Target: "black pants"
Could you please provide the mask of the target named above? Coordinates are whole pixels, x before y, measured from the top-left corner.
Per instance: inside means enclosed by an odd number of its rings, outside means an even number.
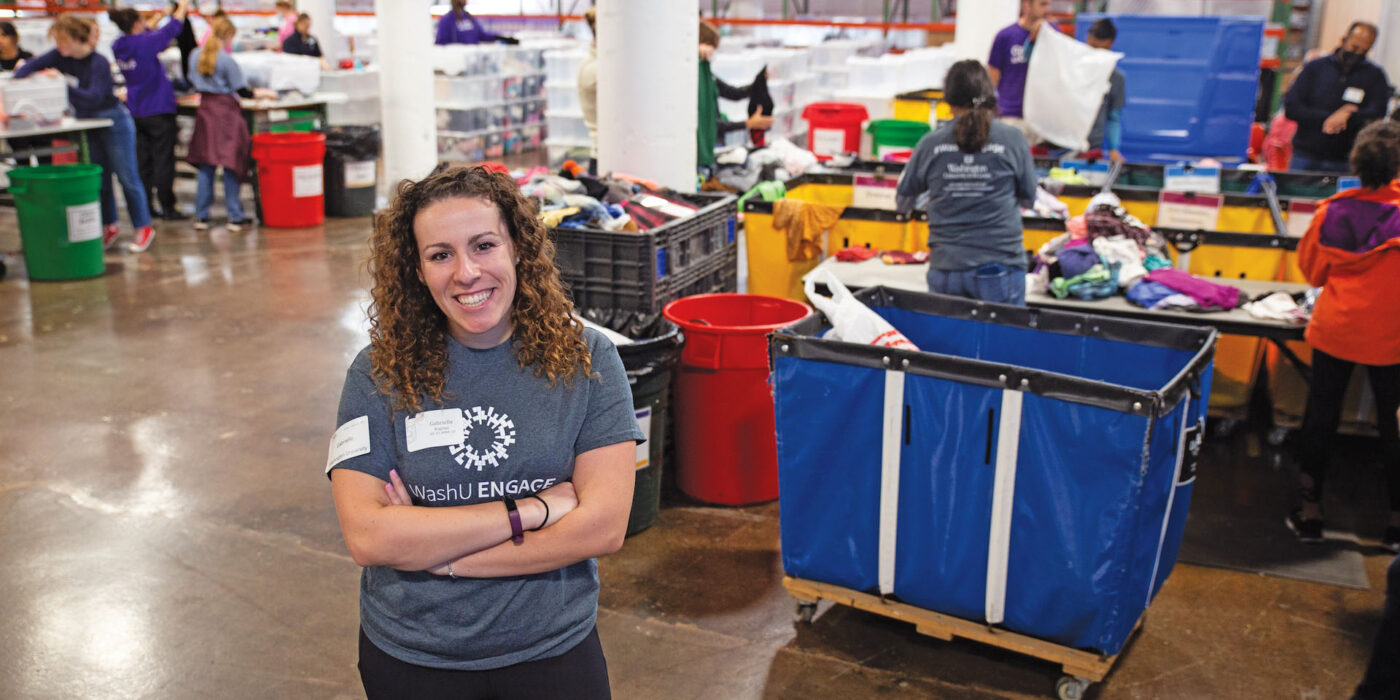
[[[1302,426],[1299,434],[1301,471],[1312,478],[1313,488],[1302,495],[1306,501],[1320,501],[1332,443],[1340,423],[1343,401],[1356,363],[1340,359],[1314,349],[1312,367],[1312,378]],[[1397,428],[1397,408],[1400,404],[1400,365],[1376,366],[1365,365],[1376,401],[1377,421],[1381,444],[1381,456],[1386,476],[1391,511],[1400,511],[1400,432]]]
[[[134,118],[136,133],[137,156],[139,172],[150,202],[159,202],[161,210],[167,214],[175,210],[176,200],[173,189],[175,173],[175,162],[174,149],[178,132],[176,117],[173,113]]]
[[[1354,700],[1380,700],[1400,697],[1400,556],[1396,556],[1388,567],[1386,596],[1381,626],[1377,634],[1370,661],[1362,681],[1356,690]]]
[[[428,668],[400,661],[375,646],[361,629],[359,640],[359,670],[368,700],[411,698],[418,700],[467,700],[471,699],[524,700],[576,699],[583,700],[609,700],[611,696],[606,663],[595,627],[581,643],[561,656],[484,671],[466,671]]]

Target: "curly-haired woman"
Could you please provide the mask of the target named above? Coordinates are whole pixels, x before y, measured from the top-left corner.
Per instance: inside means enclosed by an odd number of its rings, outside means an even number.
[[[632,493],[635,445],[644,439],[635,419],[630,390],[617,351],[606,339],[574,322],[553,261],[554,249],[531,204],[508,175],[477,167],[440,170],[420,181],[400,183],[392,208],[380,219],[371,240],[372,296],[370,342],[347,371],[327,467],[343,534],[353,559],[362,566],[360,672],[368,697],[462,697],[599,698],[611,695],[596,629],[598,582],[594,557],[617,551],[623,542]]]

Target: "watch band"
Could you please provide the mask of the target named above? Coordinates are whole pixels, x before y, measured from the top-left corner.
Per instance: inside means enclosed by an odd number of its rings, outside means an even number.
[[[515,500],[507,496],[504,500],[512,533],[511,541],[517,545],[523,544],[524,537],[522,521]]]

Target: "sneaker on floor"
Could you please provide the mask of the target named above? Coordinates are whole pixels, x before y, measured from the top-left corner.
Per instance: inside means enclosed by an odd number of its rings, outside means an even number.
[[[137,253],[143,252],[149,248],[154,238],[155,233],[152,226],[148,225],[139,229],[136,233],[134,241],[127,245],[130,252]]]
[[[189,214],[181,211],[176,208],[172,208],[163,212],[159,216],[159,218],[165,221],[181,221],[191,218]]]
[[[227,222],[226,227],[230,232],[239,232],[247,228],[251,228],[253,225],[253,221],[247,218],[236,221],[231,220]]]
[[[1302,515],[1302,511],[1300,507],[1289,513],[1285,520],[1285,524],[1295,535],[1300,542],[1308,544],[1317,544],[1325,541],[1323,534],[1323,519],[1305,519]]]
[[[103,233],[103,242],[104,250],[109,249],[113,246],[120,233],[118,225],[114,223],[104,226]]]
[[[1400,554],[1400,527],[1394,526],[1387,526],[1380,545],[1389,551]]]
[[[193,224],[193,228],[198,231],[208,230],[210,227],[210,223],[209,219],[197,219]]]

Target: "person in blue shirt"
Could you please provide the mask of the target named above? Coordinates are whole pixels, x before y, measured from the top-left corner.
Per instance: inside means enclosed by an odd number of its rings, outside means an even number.
[[[245,218],[240,199],[240,186],[249,169],[251,142],[248,128],[244,119],[239,97],[274,99],[277,94],[267,89],[249,90],[238,64],[222,47],[233,41],[237,29],[227,18],[214,21],[211,35],[199,51],[191,55],[188,74],[193,85],[200,95],[195,128],[188,150],[187,160],[198,169],[194,229],[201,230],[209,229],[215,172],[222,167],[228,230],[236,233],[252,223]]]
[[[519,43],[514,38],[489,32],[466,9],[466,0],[451,0],[451,10],[439,20],[435,41],[436,45],[489,43],[499,41],[512,44]]]
[[[149,199],[153,191],[161,206],[160,216],[168,221],[186,218],[178,210],[174,192],[175,160],[174,149],[178,133],[174,90],[158,57],[183,31],[188,8],[188,0],[180,0],[168,22],[156,29],[149,30],[136,10],[128,8],[109,10],[109,18],[124,34],[113,42],[112,51],[123,74],[127,90],[126,104],[135,124],[138,168]]]
[[[132,252],[141,252],[149,247],[154,237],[145,189],[137,167],[135,127],[127,108],[116,98],[110,63],[93,49],[93,25],[72,15],[64,15],[56,18],[49,32],[57,47],[20,65],[15,72],[15,78],[23,78],[42,70],[52,70],[68,76],[68,98],[78,118],[105,119],[112,121],[111,128],[91,131],[92,160],[103,168],[100,198],[104,228],[103,245],[109,249],[119,235],[117,207],[110,176],[116,176],[123,190],[128,212],[136,237],[129,247]]]
[[[1100,149],[1111,161],[1124,162],[1121,152],[1122,124],[1122,112],[1125,105],[1125,76],[1115,67],[1110,77],[1110,89],[1105,95],[1097,118],[1091,130],[1088,141],[1090,149]],[[1088,31],[1087,44],[1096,49],[1111,50],[1116,38],[1116,28],[1110,19],[1103,18],[1093,23]]]

